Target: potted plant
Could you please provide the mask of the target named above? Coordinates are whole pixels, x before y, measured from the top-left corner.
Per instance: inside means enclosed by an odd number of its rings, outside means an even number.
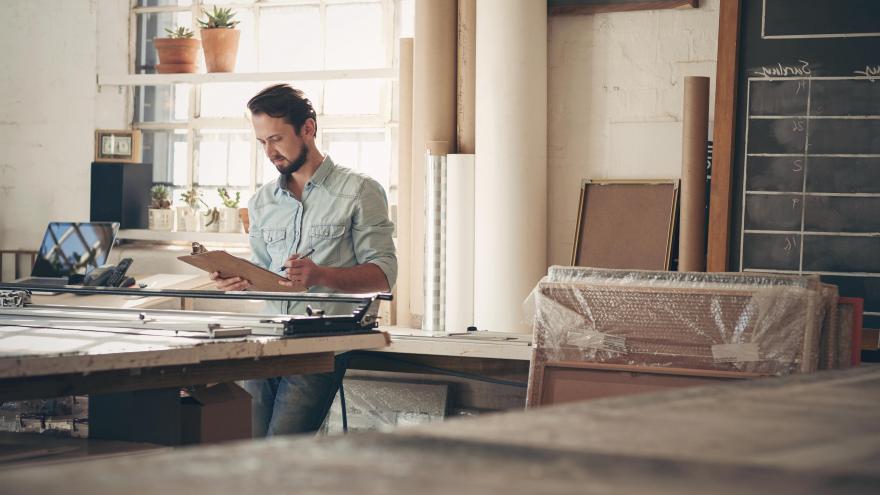
[[[231,198],[226,188],[218,188],[217,191],[224,206],[220,211],[220,231],[231,233],[241,232],[242,224],[239,215],[238,206],[240,202],[240,192],[235,192],[235,199]]]
[[[236,13],[230,8],[219,8],[216,4],[211,12],[203,10],[207,20],[198,20],[201,29],[202,45],[205,57],[207,72],[232,72],[235,67],[240,34],[234,27],[240,22],[232,19]]]
[[[220,210],[216,207],[211,207],[203,200],[199,197],[199,201],[205,206],[206,210],[205,212],[199,215],[199,220],[200,230],[204,232],[218,232],[220,223]]]
[[[197,231],[199,224],[197,214],[198,214],[200,197],[195,188],[182,193],[181,198],[186,206],[180,206],[176,207],[177,227],[177,231]]]
[[[158,184],[151,188],[151,205],[148,211],[148,221],[149,229],[154,230],[171,231],[174,224],[174,214],[171,208],[170,192],[166,186]]]
[[[159,62],[156,67],[158,73],[196,73],[198,67],[197,62],[200,40],[194,38],[194,32],[188,28],[182,26],[173,30],[168,28],[164,29],[169,36],[165,38],[155,38],[153,42],[158,54]]]

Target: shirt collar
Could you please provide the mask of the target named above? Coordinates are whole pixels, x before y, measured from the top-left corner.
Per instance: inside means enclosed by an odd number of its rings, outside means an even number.
[[[335,167],[335,165],[329,155],[325,155],[324,159],[307,184],[311,184],[315,186],[322,185]],[[275,187],[273,192],[276,197],[288,189],[286,189],[285,179],[283,175],[279,175],[275,183]]]

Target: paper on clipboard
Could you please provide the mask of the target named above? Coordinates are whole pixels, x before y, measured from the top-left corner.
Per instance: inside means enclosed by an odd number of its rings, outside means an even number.
[[[209,273],[218,271],[221,278],[240,277],[249,281],[251,285],[250,290],[269,292],[303,292],[306,287],[289,287],[277,283],[288,279],[279,275],[246,260],[232,255],[225,251],[217,250],[182,256],[178,256],[179,260],[201,269]]]

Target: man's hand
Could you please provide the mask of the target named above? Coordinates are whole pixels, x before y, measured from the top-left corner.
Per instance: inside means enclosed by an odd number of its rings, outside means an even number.
[[[279,281],[279,284],[289,287],[295,287],[302,286],[308,288],[317,285],[323,285],[322,282],[325,268],[317,265],[309,258],[300,258],[298,254],[294,254],[282,265],[287,268],[286,273],[287,281]]]
[[[251,286],[250,282],[239,277],[221,278],[219,272],[212,272],[209,276],[211,280],[215,282],[216,288],[223,291],[241,291],[246,290]]]

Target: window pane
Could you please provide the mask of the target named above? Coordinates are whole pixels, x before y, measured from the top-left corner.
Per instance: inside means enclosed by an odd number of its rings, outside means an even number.
[[[250,177],[251,133],[243,130],[234,130],[219,129],[215,130],[202,130],[195,135],[196,161],[196,183],[202,186],[233,186],[248,187],[250,183]]]
[[[381,114],[382,90],[386,81],[378,80],[335,80],[326,82],[323,113],[329,115],[374,115]]]
[[[137,14],[136,24],[137,34],[137,43],[135,61],[135,73],[155,73],[155,65],[159,62],[153,42],[154,37],[166,37],[165,28],[172,29],[181,26],[193,29],[192,14],[188,11],[182,12],[170,12]]]
[[[322,69],[323,55],[321,45],[320,12],[318,6],[294,6],[292,7],[269,7],[260,9],[259,24],[259,69],[264,72],[281,71],[316,70]]]
[[[326,69],[332,69],[373,68],[386,66],[385,57],[383,30],[383,18],[381,5],[377,3],[355,4],[327,5],[326,10],[327,34]]]
[[[176,186],[186,186],[187,155],[185,130],[142,130],[143,140],[143,163],[153,163],[153,183],[159,183],[172,184]]]
[[[135,87],[134,122],[178,122],[187,120],[189,112],[189,106],[190,84],[177,84],[176,85],[154,86],[141,86]]]
[[[277,179],[279,175],[278,171],[272,162],[268,160],[264,153],[260,152],[259,165],[258,186]]]
[[[261,83],[213,83],[201,85],[201,117],[244,117],[248,113],[246,105],[247,101],[257,93],[261,87]]]
[[[398,26],[399,37],[403,38],[414,37],[414,0],[399,0],[397,17],[399,25]]]
[[[390,186],[391,168],[389,152],[389,146],[386,141],[386,132],[383,128],[378,130],[325,130],[322,135],[322,147],[332,158],[334,162],[370,176],[382,184],[387,194]]]

